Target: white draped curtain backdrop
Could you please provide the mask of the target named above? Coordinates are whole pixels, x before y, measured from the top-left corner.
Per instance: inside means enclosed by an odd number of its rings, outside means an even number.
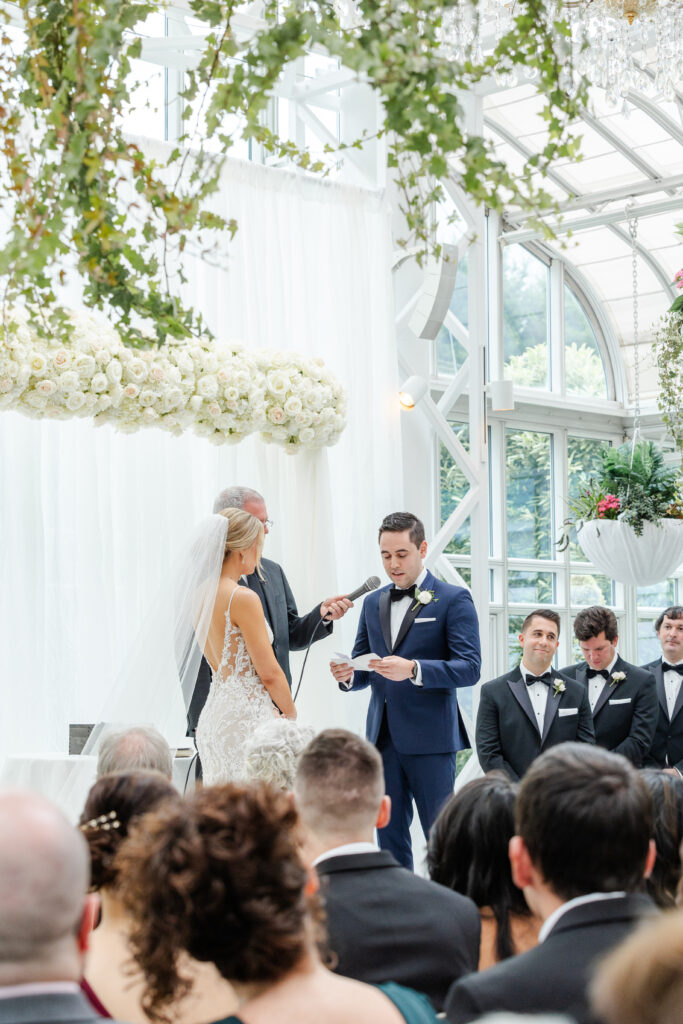
[[[0,589],[2,725],[0,755],[67,751],[69,722],[97,722],[108,689],[176,551],[196,521],[211,511],[215,494],[229,484],[249,485],[264,493],[274,526],[264,552],[283,564],[302,613],[333,593],[350,590],[372,573],[382,575],[377,545],[377,526],[383,515],[401,507],[403,493],[391,285],[389,212],[383,196],[235,161],[226,165],[216,208],[239,223],[226,271],[186,257],[187,293],[218,338],[238,338],[247,346],[295,350],[322,357],[348,390],[348,427],[336,449],[290,456],[253,438],[235,447],[216,447],[191,435],[175,438],[153,429],[126,436],[84,420],[62,423],[32,421],[12,412],[0,415]],[[359,604],[328,638],[313,647],[299,701],[300,717],[318,728],[339,725],[361,731],[367,697],[339,693],[326,665],[333,650],[350,651],[360,610]],[[166,154],[163,145],[148,144],[161,162]]]

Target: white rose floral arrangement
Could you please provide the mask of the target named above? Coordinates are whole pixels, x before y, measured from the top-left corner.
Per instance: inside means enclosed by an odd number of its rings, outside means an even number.
[[[178,342],[172,340],[157,348],[135,350],[125,347],[115,329],[85,311],[65,311],[71,323],[71,343],[68,347],[39,336],[22,308],[8,311],[0,341],[0,409],[13,409],[30,416],[57,419],[88,416],[129,433],[150,425],[178,434],[189,429],[215,443],[235,443],[257,431],[266,442],[278,444],[289,453],[336,444],[346,424],[346,400],[343,388],[321,360],[289,352],[249,350],[238,343],[222,343],[207,339]]]

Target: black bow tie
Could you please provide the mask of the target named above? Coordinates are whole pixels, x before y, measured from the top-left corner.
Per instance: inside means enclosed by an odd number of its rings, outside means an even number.
[[[414,584],[404,589],[401,589],[394,587],[389,591],[390,599],[392,601],[397,601],[406,597],[415,598],[416,584]]]
[[[605,681],[609,678],[609,674],[608,670],[601,670],[589,668],[587,670],[587,674],[588,680],[597,676],[602,676]]]
[[[663,672],[674,671],[683,677],[683,663],[674,664],[670,664],[662,660],[662,668]]]
[[[540,682],[545,684],[550,685],[552,675],[553,674],[549,671],[539,676],[527,675],[525,681],[527,686],[531,686],[535,683]]]

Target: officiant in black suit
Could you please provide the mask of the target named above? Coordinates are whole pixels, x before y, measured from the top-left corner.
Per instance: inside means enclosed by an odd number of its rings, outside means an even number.
[[[653,742],[645,762],[646,766],[658,767],[678,775],[683,775],[683,688],[681,684],[683,677],[683,606],[671,606],[661,613],[655,623],[655,630],[662,649],[662,656],[642,667],[654,675],[658,701],[658,719]]]
[[[562,673],[578,681],[588,695],[596,738],[596,744],[626,757],[637,767],[642,767],[653,742],[658,714],[656,685],[652,672],[627,663],[618,653],[618,626],[616,617],[610,609],[602,606],[591,606],[581,611],[574,620],[574,632],[586,661],[564,668]]]
[[[282,567],[274,561],[262,557],[261,564],[263,580],[255,572],[240,581],[258,595],[263,605],[266,619],[273,632],[273,648],[276,658],[286,677],[291,690],[292,683],[289,659],[290,651],[304,650],[311,640],[315,641],[331,634],[333,621],[340,619],[353,604],[343,595],[327,599],[304,616],[300,616],[290,587]],[[224,489],[215,499],[213,511],[217,513],[226,508],[240,508],[252,514],[262,522],[266,535],[272,525],[263,496],[255,490],[240,486]],[[203,658],[188,713],[188,735],[194,735],[200,715],[207,698],[211,682],[211,668]]]
[[[575,680],[550,668],[559,643],[560,616],[551,609],[539,608],[525,618],[519,638],[523,653],[520,664],[509,672],[484,684],[481,691],[476,726],[476,750],[483,772],[500,769],[515,781],[522,777],[531,763],[540,753],[557,744],[569,741],[591,743],[595,741],[587,694]]]

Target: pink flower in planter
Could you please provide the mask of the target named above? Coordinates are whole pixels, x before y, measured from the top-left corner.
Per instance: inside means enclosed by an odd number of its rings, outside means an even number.
[[[614,495],[608,494],[597,505],[598,518],[604,518],[615,519],[620,509],[620,500]]]
[[[675,274],[674,281],[678,289],[683,289],[683,268]]]

